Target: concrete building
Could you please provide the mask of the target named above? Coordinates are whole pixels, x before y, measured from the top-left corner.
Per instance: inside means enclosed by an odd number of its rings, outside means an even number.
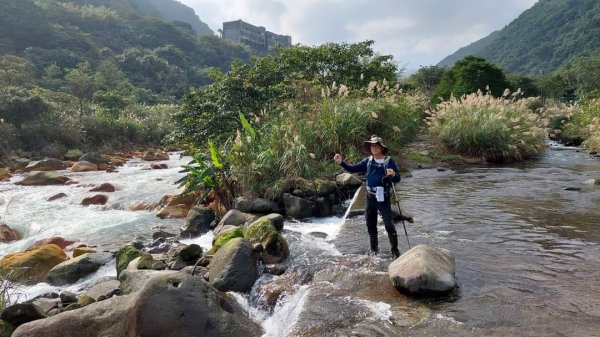
[[[291,37],[286,35],[279,35],[268,31],[262,26],[258,27],[241,20],[223,22],[222,38],[237,42],[242,43],[248,46],[258,54],[265,54],[277,46],[291,46]]]

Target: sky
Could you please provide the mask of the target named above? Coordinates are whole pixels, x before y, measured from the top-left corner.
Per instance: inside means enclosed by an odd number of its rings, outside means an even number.
[[[375,40],[374,50],[380,54],[393,55],[395,60],[400,66],[413,71],[422,66],[434,65],[458,49],[482,38],[494,31],[502,28],[518,17],[523,11],[531,7],[538,0],[338,0],[178,0],[186,5],[193,8],[200,19],[214,31],[222,27],[222,22],[241,19],[257,26],[263,26],[274,33],[291,36],[293,44],[313,46],[329,42],[346,42],[350,43],[368,40]]]

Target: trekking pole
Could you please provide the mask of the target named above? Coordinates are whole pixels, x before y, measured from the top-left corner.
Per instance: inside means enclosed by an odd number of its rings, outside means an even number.
[[[410,245],[409,239],[406,228],[404,220],[404,217],[401,210],[400,205],[397,194],[396,195],[395,184],[392,182],[391,181],[392,188],[397,204],[399,213],[400,213],[401,220],[404,230],[409,249],[411,248],[411,243]]]

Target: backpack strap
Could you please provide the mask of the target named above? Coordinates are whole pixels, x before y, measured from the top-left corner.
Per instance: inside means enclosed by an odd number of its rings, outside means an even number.
[[[384,159],[383,165],[384,171],[388,168],[389,162],[391,158],[390,156],[386,156]],[[373,159],[374,159],[373,156],[369,156],[369,158],[367,164],[367,175],[369,171],[370,173],[370,169]]]

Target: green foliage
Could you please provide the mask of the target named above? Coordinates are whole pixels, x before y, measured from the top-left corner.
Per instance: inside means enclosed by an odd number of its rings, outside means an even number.
[[[555,71],[575,57],[582,56],[600,48],[600,2],[593,0],[566,1],[562,0],[540,0],[503,29],[479,41],[470,54],[482,57],[510,72],[527,73],[532,75],[539,74],[541,70],[546,73]]]
[[[408,82],[416,86],[417,89],[425,92],[428,96],[432,96],[435,91],[437,87],[440,83],[445,72],[446,72],[446,68],[435,66],[421,66],[417,72],[409,77]]]
[[[488,92],[497,97],[501,96],[505,89],[509,88],[510,85],[501,69],[492,64],[486,62],[484,59],[472,56],[468,56],[463,59],[455,63],[451,70],[444,74],[438,87],[435,92],[434,102],[439,99],[448,100],[451,96],[458,97],[479,91]]]
[[[409,160],[421,163],[425,163],[429,164],[433,162],[432,158],[419,152],[414,151],[411,151],[404,153],[404,157],[408,160]]]
[[[12,124],[18,129],[20,129],[23,123],[29,120],[38,118],[48,110],[48,105],[40,96],[35,94],[30,90],[20,87],[13,87],[9,86],[0,88],[0,119]]]
[[[434,141],[444,148],[454,153],[470,156],[484,157],[488,162],[504,162],[519,161],[524,159],[541,155],[546,150],[546,136],[538,115],[529,110],[527,100],[496,98],[490,95],[476,94],[470,94],[459,99],[453,98],[439,104],[428,119],[431,135]]]
[[[34,84],[34,72],[30,63],[25,59],[11,55],[0,55],[0,86],[11,86],[28,87]]]
[[[512,88],[515,90],[520,90],[524,98],[525,97],[535,97],[540,96],[541,92],[539,87],[536,84],[534,79],[526,75],[520,74],[508,74],[507,78],[510,84],[510,88]]]

